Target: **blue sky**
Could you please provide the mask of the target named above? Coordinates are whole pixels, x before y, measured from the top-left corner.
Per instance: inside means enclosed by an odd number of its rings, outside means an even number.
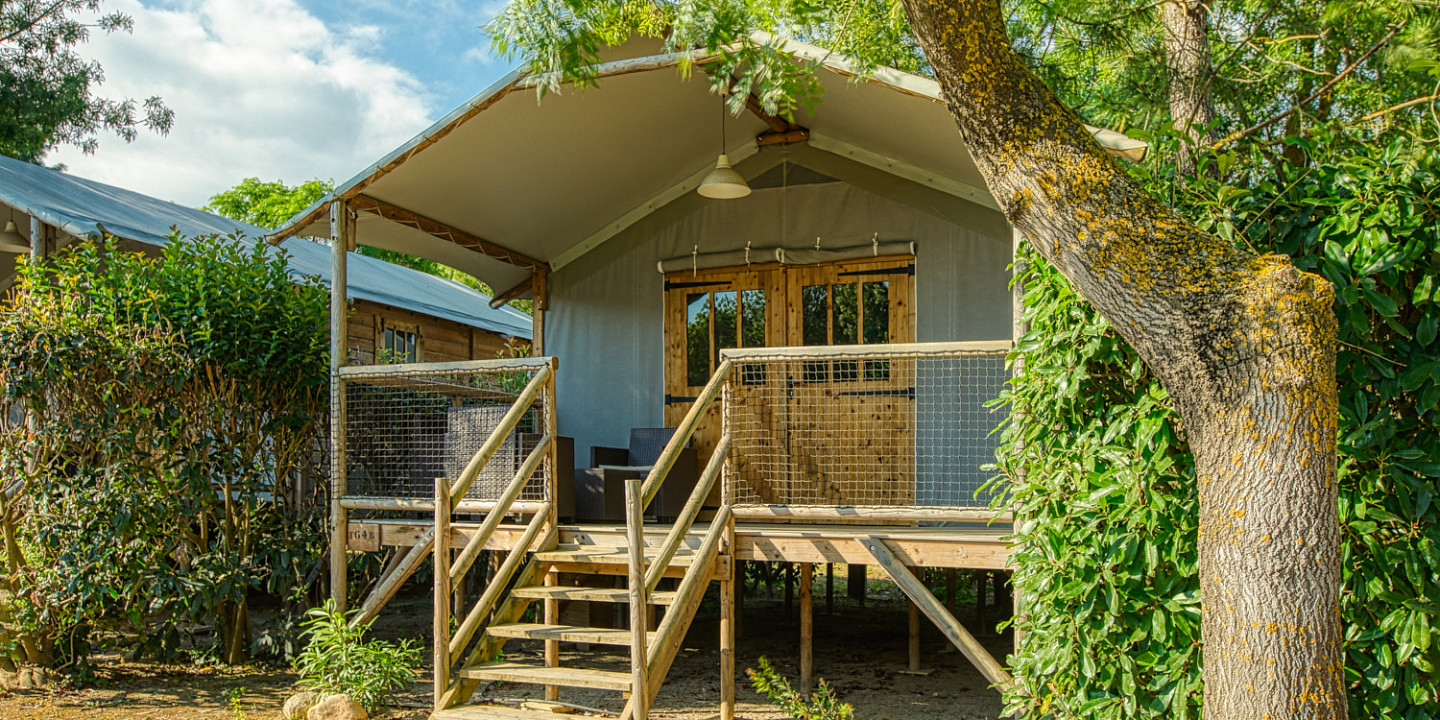
[[[132,15],[134,32],[94,36],[81,52],[102,64],[107,78],[97,94],[108,98],[161,96],[176,113],[174,130],[165,136],[144,132],[133,144],[102,134],[98,152],[90,156],[65,147],[46,157],[48,163],[64,163],[71,173],[196,207],[247,176],[296,183],[316,177],[345,181],[507,72],[511,64],[489,56],[489,41],[479,27],[504,5],[495,0],[108,0],[103,7]]]

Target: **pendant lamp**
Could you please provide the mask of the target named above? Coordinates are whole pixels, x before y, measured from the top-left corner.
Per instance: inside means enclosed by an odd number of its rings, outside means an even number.
[[[19,233],[13,218],[13,210],[12,217],[7,222],[4,229],[0,234],[0,252],[28,254],[32,249],[26,237]]]
[[[745,197],[751,193],[751,189],[741,175],[733,169],[725,150],[724,103],[724,95],[721,94],[721,153],[718,158],[716,166],[703,180],[696,191],[702,196],[714,199],[733,199]]]

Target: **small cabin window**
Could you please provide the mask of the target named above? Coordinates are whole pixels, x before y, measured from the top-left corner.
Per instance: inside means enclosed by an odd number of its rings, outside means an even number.
[[[720,361],[719,356],[722,350],[741,347],[763,347],[765,343],[765,291],[758,289],[724,290],[688,294],[686,298],[686,382],[692,386],[702,386],[707,383]]]
[[[890,341],[890,296],[888,280],[875,281],[808,285],[801,288],[802,302],[802,337],[805,345],[883,344]],[[862,379],[862,368],[857,361],[817,361],[806,364],[803,377],[806,382],[851,381]],[[889,364],[883,360],[869,360],[864,363],[863,380],[885,380],[889,378]]]
[[[418,326],[410,324],[392,322],[387,320],[382,322],[378,362],[387,364],[412,363],[419,361],[419,337]]]

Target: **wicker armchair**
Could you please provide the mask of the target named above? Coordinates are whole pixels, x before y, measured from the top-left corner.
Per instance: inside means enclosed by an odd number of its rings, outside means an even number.
[[[625,522],[624,493],[625,479],[632,477],[645,478],[674,433],[674,428],[635,428],[630,431],[629,448],[591,447],[591,468],[576,471],[576,519],[580,521],[598,521],[610,523]],[[662,522],[675,518],[683,508],[699,478],[696,449],[687,443],[655,498],[646,509],[646,514]]]

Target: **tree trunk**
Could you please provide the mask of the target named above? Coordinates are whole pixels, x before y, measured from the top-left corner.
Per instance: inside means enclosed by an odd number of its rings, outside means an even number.
[[[1253,256],[1199,230],[1145,192],[1094,143],[1077,118],[1032,74],[1010,48],[997,0],[905,0],[910,22],[941,85],[962,136],[1005,215],[1076,287],[1138,351],[1171,395],[1194,453],[1200,493],[1199,549],[1206,720],[1346,717],[1347,708],[1342,681],[1338,600],[1340,577],[1335,449],[1337,414],[1333,290],[1323,279],[1299,272],[1284,256]]]
[[[1193,176],[1196,169],[1196,155],[1199,145],[1213,143],[1218,139],[1211,126],[1216,116],[1209,94],[1212,69],[1208,39],[1208,9],[1202,0],[1170,0],[1162,4],[1161,14],[1168,82],[1168,105],[1173,124],[1189,141],[1181,150],[1177,159],[1178,172],[1183,176]]]

